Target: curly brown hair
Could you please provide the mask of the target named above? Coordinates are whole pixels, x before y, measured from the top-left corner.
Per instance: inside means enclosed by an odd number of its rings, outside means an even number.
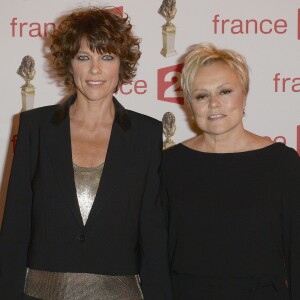
[[[90,47],[91,51],[97,51],[97,53],[109,53],[117,55],[120,59],[119,83],[115,90],[117,91],[120,84],[131,82],[136,74],[137,64],[141,55],[140,48],[140,39],[133,34],[132,27],[128,15],[122,16],[118,8],[109,9],[107,8],[89,7],[75,10],[70,14],[63,17],[58,27],[51,33],[52,43],[50,47],[51,52],[54,57],[53,66],[59,76],[63,78],[66,87],[72,90],[76,88],[71,70],[71,61],[79,51],[80,45],[83,38],[86,39]]]

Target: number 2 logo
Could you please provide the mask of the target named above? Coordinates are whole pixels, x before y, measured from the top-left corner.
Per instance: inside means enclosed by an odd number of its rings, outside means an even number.
[[[179,65],[169,66],[171,67],[162,68],[158,70],[157,83],[158,88],[157,93],[157,99],[159,100],[176,103],[181,104],[185,103],[184,102],[183,92],[181,86],[181,73],[183,65],[184,64],[177,64]]]

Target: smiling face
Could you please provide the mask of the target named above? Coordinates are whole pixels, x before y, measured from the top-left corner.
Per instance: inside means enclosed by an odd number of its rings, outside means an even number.
[[[111,101],[114,93],[118,84],[119,76],[120,60],[118,56],[114,54],[103,53],[99,53],[91,51],[88,43],[82,39],[79,51],[71,61],[71,68],[77,90],[77,99],[80,100],[80,99],[92,101]]]
[[[191,93],[190,104],[198,127],[205,133],[212,135],[220,135],[244,130],[242,121],[244,113],[244,109],[246,104],[246,96],[242,89],[241,82],[235,71],[226,64],[221,62],[218,62],[211,65],[201,67],[196,74],[191,86]]]

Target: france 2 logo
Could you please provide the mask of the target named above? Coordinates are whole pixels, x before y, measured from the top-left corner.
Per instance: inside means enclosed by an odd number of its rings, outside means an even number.
[[[184,101],[183,92],[181,86],[181,75],[183,64],[175,65],[159,69],[158,68],[157,75],[157,99],[160,100],[179,104],[183,105]]]

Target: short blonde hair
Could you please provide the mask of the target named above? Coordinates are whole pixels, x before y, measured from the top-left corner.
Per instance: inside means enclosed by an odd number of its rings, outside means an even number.
[[[227,64],[230,68],[234,70],[240,79],[241,84],[244,94],[247,95],[249,91],[249,69],[246,60],[242,55],[237,52],[233,50],[225,49],[219,49],[210,43],[201,43],[194,46],[190,51],[185,58],[184,62],[184,66],[182,71],[181,82],[182,89],[186,100],[190,101],[191,95],[191,85],[195,78],[197,71],[202,67],[214,64],[214,63],[221,62]]]

